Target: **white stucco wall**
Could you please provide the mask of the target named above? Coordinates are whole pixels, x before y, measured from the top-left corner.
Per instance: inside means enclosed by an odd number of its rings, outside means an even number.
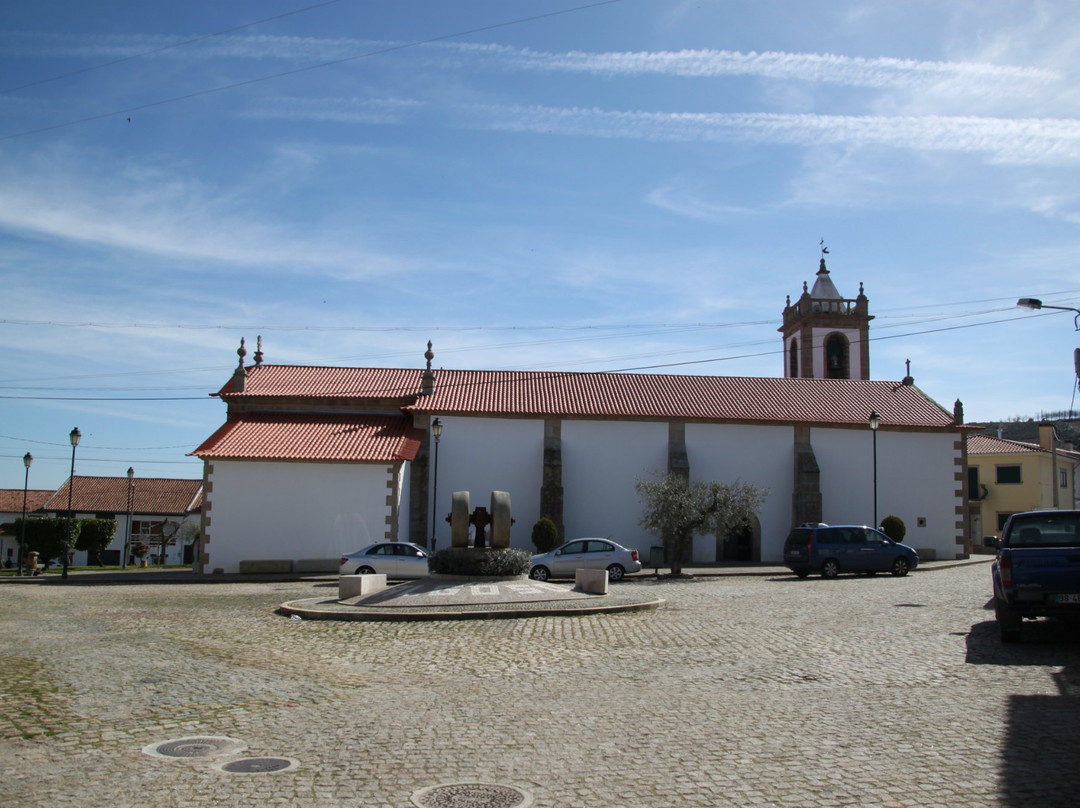
[[[205,572],[221,567],[226,573],[238,571],[239,561],[253,559],[331,559],[385,538],[390,510],[387,503],[393,471],[389,465],[355,464],[240,462],[215,460],[209,477],[210,489],[208,493],[210,524],[204,549],[210,555]]]
[[[197,535],[197,530],[200,520],[199,514],[193,514],[186,517],[172,516],[164,516],[157,514],[141,514],[135,511],[130,522],[139,522],[143,521],[180,523],[181,527],[178,532],[182,534],[179,539],[174,538],[174,543],[166,546],[165,564],[170,565],[182,564],[184,545],[192,542],[192,536]],[[116,552],[120,558],[123,554],[125,533],[129,530],[128,513],[116,514],[117,529],[109,545],[105,548],[105,552]],[[71,564],[75,566],[91,565],[94,561],[87,551],[75,551],[72,555]],[[152,540],[148,542],[151,555],[155,564],[160,558],[161,542]],[[79,513],[75,517],[81,519],[96,519],[95,513]],[[132,537],[129,543],[129,547],[138,541],[140,537]],[[184,530],[187,525],[192,525],[192,534]],[[18,552],[16,543],[15,555]]]
[[[444,430],[439,444],[437,499],[435,511],[436,550],[450,546],[451,525],[444,520],[451,510],[453,492],[468,491],[470,495],[470,510],[480,507],[490,508],[491,494],[496,490],[510,492],[511,510],[515,522],[511,530],[511,546],[532,550],[531,533],[533,525],[539,518],[539,503],[542,474],[544,425],[542,420],[452,417],[439,415]],[[434,474],[433,462],[429,467],[429,474]]]
[[[637,524],[643,510],[634,487],[635,479],[649,476],[653,471],[665,472],[667,467],[668,427],[667,423],[595,421],[563,421],[562,426],[562,447],[564,502],[564,519],[567,539],[592,536],[607,537],[627,547],[638,550],[646,559],[650,545],[659,544],[659,538],[645,531]]]
[[[724,483],[745,482],[770,490],[758,515],[761,528],[761,561],[780,562],[783,556],[783,544],[791,526],[792,501],[794,472],[793,427],[787,426],[688,424],[686,428],[686,441],[689,455],[691,479]],[[695,542],[695,561],[715,561],[715,534]]]
[[[961,468],[955,464],[961,453],[954,445],[959,438],[956,434],[892,432],[882,427],[877,434],[878,522],[891,514],[901,517],[908,529],[904,542],[914,548],[933,548],[939,559],[953,559],[962,551],[962,537],[955,524],[962,519],[955,511],[962,503],[961,497],[953,495],[962,485],[954,476]],[[811,440],[821,473],[823,522],[835,524],[869,524],[873,523],[873,436],[868,428],[863,430],[849,429],[812,429]],[[920,517],[925,519],[925,525],[919,526]]]

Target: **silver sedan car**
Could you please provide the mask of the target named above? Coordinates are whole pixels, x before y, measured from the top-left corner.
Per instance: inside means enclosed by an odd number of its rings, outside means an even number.
[[[386,574],[388,578],[415,578],[424,577],[429,574],[427,551],[419,545],[405,542],[380,542],[341,557],[339,575],[368,574]]]
[[[548,553],[533,555],[529,578],[542,581],[552,578],[574,577],[576,569],[607,569],[610,581],[619,581],[628,573],[640,572],[641,566],[637,550],[628,549],[608,539],[600,538],[582,538],[568,542]]]

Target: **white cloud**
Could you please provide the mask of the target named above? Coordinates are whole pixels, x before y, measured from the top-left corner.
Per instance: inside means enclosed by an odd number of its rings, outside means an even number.
[[[405,122],[405,114],[422,106],[421,102],[405,99],[341,98],[315,98],[279,97],[261,101],[240,113],[240,117],[258,119],[272,118],[292,120],[329,121],[346,123],[380,125],[400,124]]]
[[[1057,165],[1080,163],[1080,121],[1065,119],[1012,119],[970,117],[914,116],[895,117],[768,113],[670,113],[534,106],[477,106],[469,120],[472,125],[493,130],[554,133],[567,135],[679,142],[747,141],[811,147],[825,145],[876,146],[929,151],[955,151],[985,155],[991,162]]]
[[[827,53],[819,54],[777,52],[742,52],[722,50],[685,50],[672,52],[546,53],[527,50],[513,51],[504,48],[500,53],[509,64],[517,67],[541,70],[591,73],[601,75],[663,75],[685,77],[753,76],[777,79],[819,82],[859,87],[912,87],[949,80],[964,84],[994,82],[996,92],[1028,88],[1032,85],[1061,80],[1061,74],[1047,69],[986,63],[923,61],[912,59],[853,57]]]
[[[646,202],[659,208],[680,216],[703,221],[722,221],[734,216],[754,215],[768,212],[763,209],[756,209],[745,206],[725,205],[709,201],[702,196],[700,192],[680,181],[670,181],[651,190],[646,196]]]
[[[257,199],[260,188],[232,186],[226,191],[202,182],[180,178],[180,170],[130,165],[119,175],[95,173],[86,154],[82,163],[75,163],[69,156],[51,152],[31,164],[9,165],[3,176],[5,192],[0,198],[0,228],[34,238],[76,243],[169,260],[174,271],[186,262],[208,261],[217,264],[252,266],[282,272],[319,273],[338,278],[367,277],[409,270],[407,261],[391,257],[363,244],[364,235],[352,228],[344,241],[340,232],[300,232],[290,223],[264,217]]]

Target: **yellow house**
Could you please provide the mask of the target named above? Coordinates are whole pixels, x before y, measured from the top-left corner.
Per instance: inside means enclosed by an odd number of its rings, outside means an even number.
[[[1076,474],[1080,461],[1080,452],[1074,451],[1071,444],[1060,444],[1051,424],[1039,424],[1039,443],[1031,443],[1005,439],[983,434],[970,434],[967,438],[969,497],[971,504],[971,534],[974,546],[985,545],[985,538],[999,535],[1008,517],[1013,513],[1042,508],[1072,509],[1077,507]]]

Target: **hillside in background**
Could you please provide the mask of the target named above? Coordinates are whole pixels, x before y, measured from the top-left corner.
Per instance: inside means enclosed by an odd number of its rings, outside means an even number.
[[[980,425],[984,427],[982,433],[1001,437],[1007,439],[1033,443],[1038,443],[1038,428],[1040,423],[1052,423],[1061,441],[1080,445],[1080,412],[1072,411],[1042,413],[1037,417],[1017,417],[1009,420],[986,422]]]

